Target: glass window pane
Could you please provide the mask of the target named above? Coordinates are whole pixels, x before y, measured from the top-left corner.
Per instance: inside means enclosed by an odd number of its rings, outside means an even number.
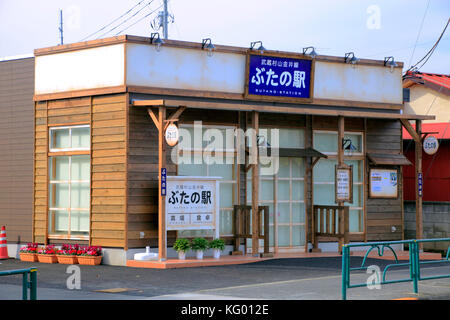
[[[277,197],[278,200],[290,200],[290,185],[289,180],[278,180],[278,184]]]
[[[344,162],[348,165],[352,165],[353,167],[353,182],[363,182],[363,161],[359,160],[345,160]]]
[[[71,159],[71,180],[85,180],[89,181],[90,179],[90,156],[88,155],[80,155],[78,156],[72,156]]]
[[[292,222],[295,223],[304,223],[305,221],[305,207],[304,203],[292,203]]]
[[[334,184],[329,185],[327,184],[314,184],[314,204],[319,205],[336,205],[335,200],[335,188]]]
[[[278,210],[277,219],[277,223],[290,223],[290,204],[288,203],[278,203]]]
[[[58,183],[56,184],[50,184],[49,197],[49,207],[52,208],[68,208],[69,206],[70,200],[69,189],[69,184],[67,183]]]
[[[220,234],[222,235],[226,235],[233,234],[233,220],[232,215],[233,217],[233,212],[228,210],[221,210],[220,213],[220,218],[219,222]]]
[[[70,129],[66,128],[68,129],[53,129],[49,132],[51,132],[51,143],[50,145],[51,149],[56,149],[69,148],[71,147],[70,134]]]
[[[292,158],[292,177],[295,178],[302,178],[304,177],[305,169],[304,160],[300,158]]]
[[[89,232],[89,212],[87,211],[81,211],[73,210],[70,215],[71,221],[71,226],[70,224],[71,232],[72,234],[83,235],[87,235]]]
[[[295,225],[297,226],[292,226],[291,231],[292,229],[292,245],[295,246],[300,246],[305,244],[305,227],[302,225]]]
[[[53,211],[49,211],[49,233],[54,234],[62,234],[60,233],[66,234],[68,230],[69,218],[69,216],[68,211],[63,210],[59,210],[55,211],[51,210]]]
[[[220,207],[223,208],[231,208],[233,205],[233,192],[234,184],[230,183],[220,183]]]
[[[225,158],[224,160],[223,158],[224,164],[213,164],[209,165],[209,176],[217,176],[222,177],[223,180],[233,180],[233,165],[231,164],[225,164]]]
[[[303,200],[304,198],[304,181],[294,181],[296,180],[292,181],[292,200]]]
[[[278,246],[290,246],[290,226],[279,226],[278,229]]]
[[[314,167],[313,174],[314,172],[314,182],[333,182],[334,184],[335,174],[335,166],[338,162],[335,160],[319,160]]]
[[[363,232],[363,219],[362,210],[350,210],[349,213],[349,231],[352,232]]]
[[[351,141],[351,146],[349,142],[346,142],[344,146],[346,155],[347,154],[354,153],[362,153],[362,135],[360,134],[352,134],[346,133],[344,136],[344,141],[348,139]]]
[[[50,164],[49,165],[49,174],[50,180],[57,181],[65,181],[69,180],[69,157],[65,156],[60,156],[62,157],[50,157],[49,160]]]
[[[72,137],[71,138],[71,147],[74,148],[85,148],[89,149],[90,147],[90,128],[88,127],[74,127],[76,128],[71,128],[71,133]]]
[[[290,176],[290,167],[289,158],[285,157],[281,157],[280,159],[279,157],[279,166],[278,177],[281,178],[289,178]]]
[[[179,175],[188,176],[207,176],[207,165],[203,162],[202,155],[196,154],[195,155],[191,157],[189,162],[191,162],[187,164],[185,163],[180,163],[178,166],[178,173]]]
[[[89,207],[90,201],[90,188],[89,183],[72,183],[71,186],[70,204],[71,208],[84,208],[88,209],[90,206]]]
[[[300,129],[289,129],[281,128],[283,129],[279,129],[279,140],[280,148],[304,148],[304,140],[305,142],[304,134],[304,130]]]
[[[274,196],[274,191],[273,187],[274,183],[273,180],[261,180],[260,183],[260,199],[261,201],[268,200],[273,200]]]
[[[322,152],[337,152],[338,146],[338,137],[337,132],[333,132],[329,131],[331,132],[314,132],[313,137],[314,142],[313,144],[315,149]]]

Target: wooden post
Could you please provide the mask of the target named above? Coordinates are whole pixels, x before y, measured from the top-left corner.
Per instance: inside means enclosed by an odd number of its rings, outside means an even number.
[[[252,115],[252,127],[253,131],[251,137],[252,144],[251,148],[252,170],[252,255],[256,257],[259,253],[259,224],[259,209],[258,211],[259,203],[259,158],[257,140],[257,136],[259,132],[259,113],[253,110]]]
[[[159,191],[158,198],[158,242],[159,254],[158,256],[160,261],[165,261],[167,257],[167,241],[165,209],[165,196],[162,196],[161,189],[161,170],[166,167],[166,157],[164,135],[164,127],[166,116],[166,106],[159,106],[158,129],[158,146],[159,150],[158,155],[158,166],[159,170],[158,174],[159,180],[158,178],[159,183],[158,190]]]
[[[345,126],[345,120],[343,116],[339,116],[338,119],[338,166],[340,167],[344,165],[344,152],[343,145]],[[346,213],[343,209],[339,211],[343,213],[338,216],[342,219],[339,224],[342,232],[345,234],[345,230],[346,220],[349,217],[346,217]],[[342,252],[342,247],[345,241],[345,237],[339,239],[339,246],[338,250],[341,254]],[[342,201],[338,201],[337,205],[340,206],[344,206],[344,202]]]
[[[416,191],[416,239],[423,239],[423,231],[422,200],[422,195],[419,191],[419,175],[422,175],[422,141],[415,141],[415,181],[416,187],[415,185]],[[421,131],[422,124],[422,120],[416,120],[416,132],[418,137],[421,138],[422,129]],[[423,244],[419,242],[419,249],[422,250],[423,248]],[[423,175],[422,177],[422,187],[423,185]]]

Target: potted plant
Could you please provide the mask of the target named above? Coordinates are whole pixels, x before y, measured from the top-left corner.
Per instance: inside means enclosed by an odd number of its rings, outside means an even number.
[[[57,263],[57,259],[56,254],[57,251],[54,245],[47,245],[44,247],[39,249],[38,252],[37,257],[38,255],[38,261],[42,263]]]
[[[20,257],[21,261],[33,262],[37,262],[38,260],[37,254],[38,250],[38,244],[36,243],[28,243],[27,246],[22,247],[19,252]]]
[[[58,263],[65,264],[76,264],[78,263],[77,254],[79,247],[77,244],[73,245],[67,244],[63,244],[60,250],[57,251],[57,255]]]
[[[190,243],[188,239],[182,238],[176,240],[173,246],[173,249],[177,251],[179,260],[185,260],[186,252],[189,251],[190,247]]]
[[[209,248],[213,249],[213,256],[215,259],[219,259],[220,257],[221,251],[224,250],[225,246],[225,244],[224,240],[220,239],[214,239],[209,242]]]
[[[204,238],[200,238],[194,238],[191,242],[191,249],[196,252],[196,256],[198,260],[204,259],[203,258],[203,253],[208,247],[208,241]]]
[[[99,246],[87,246],[89,247],[84,247],[80,248],[77,252],[77,259],[79,264],[82,265],[98,265],[101,263],[102,257],[102,248]]]

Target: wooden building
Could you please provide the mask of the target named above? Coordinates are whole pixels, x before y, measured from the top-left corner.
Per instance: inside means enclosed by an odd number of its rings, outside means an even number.
[[[401,64],[392,69],[383,61],[362,59],[353,64],[343,57],[320,56],[310,57],[304,54],[274,51],[257,52],[248,48],[215,45],[214,52],[207,51],[204,44],[167,40],[160,48],[149,38],[127,35],[36,50],[34,194],[33,219],[33,240],[42,243],[76,242],[121,249],[126,252],[134,248],[159,247],[160,258],[165,259],[168,254],[163,246],[166,240],[169,248],[176,238],[211,234],[198,231],[165,231],[164,198],[160,192],[159,173],[161,168],[167,168],[168,175],[222,176],[220,200],[220,234],[231,245],[236,234],[234,217],[235,205],[252,207],[252,254],[260,252],[258,239],[261,217],[256,214],[258,206],[269,206],[269,239],[271,251],[326,249],[326,243],[335,244],[344,239],[332,235],[345,231],[323,217],[315,220],[318,210],[336,222],[342,207],[346,207],[348,230],[345,241],[399,240],[403,237],[402,165],[410,164],[402,154],[402,125],[411,130],[408,120],[432,119],[432,116],[408,115],[403,112]],[[174,122],[188,133],[200,120],[204,130],[254,129],[249,141],[266,132],[269,141],[271,129],[279,129],[279,170],[271,175],[259,174],[262,165],[237,162],[237,148],[214,149],[232,160],[225,164],[176,164],[173,155],[178,149],[165,145],[163,134],[167,123]],[[292,61],[309,62],[309,96],[299,98],[249,94],[249,58],[252,54],[268,60],[272,57],[282,67]],[[371,194],[369,181],[371,169],[393,170],[398,184],[395,196],[382,197]],[[336,164],[341,167],[352,166],[351,202],[335,201]],[[258,153],[257,142],[245,147]],[[296,80],[284,75],[284,83]]]
[[[30,55],[8,57],[0,59],[0,134],[2,138],[0,142],[0,225],[5,226],[9,252],[12,257],[17,251],[18,244],[32,241],[32,224],[33,218],[32,214],[33,200],[33,151],[34,129],[34,105],[33,101],[34,87],[34,57]]]

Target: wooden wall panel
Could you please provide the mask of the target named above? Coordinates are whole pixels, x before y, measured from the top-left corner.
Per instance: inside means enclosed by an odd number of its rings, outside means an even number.
[[[403,187],[400,166],[390,166],[393,168],[398,168],[399,172],[398,181],[399,195],[397,199],[372,199],[368,197],[366,206],[367,210],[367,224],[366,229],[368,241],[395,240],[401,240],[403,227],[402,211],[403,206],[402,197]],[[394,120],[383,120],[367,119],[366,149],[368,153],[391,153],[398,154],[402,153],[402,147],[401,122]],[[369,168],[374,166],[369,163],[366,170],[367,187],[368,189],[368,172]]]
[[[92,139],[91,157],[92,161],[91,166],[92,170],[91,177],[91,244],[106,247],[125,247],[126,221],[126,187],[127,183],[126,164],[126,136],[127,128],[126,114],[127,106],[126,95],[116,95],[100,96],[92,97],[92,127],[91,131]]]

